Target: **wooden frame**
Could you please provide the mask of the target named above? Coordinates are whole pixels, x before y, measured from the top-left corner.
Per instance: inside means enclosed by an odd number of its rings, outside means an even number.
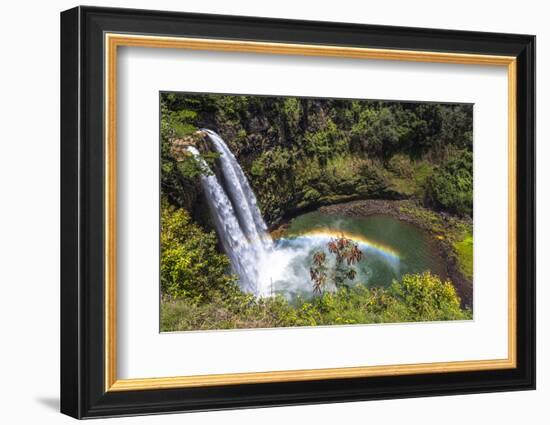
[[[62,411],[76,417],[83,417],[334,401],[534,388],[534,36],[491,34],[308,22],[80,7],[62,13],[62,381]],[[116,85],[116,55],[118,46],[138,46],[374,59],[492,65],[508,67],[509,113],[509,289],[508,358],[495,360],[216,375],[120,380],[116,374]]]

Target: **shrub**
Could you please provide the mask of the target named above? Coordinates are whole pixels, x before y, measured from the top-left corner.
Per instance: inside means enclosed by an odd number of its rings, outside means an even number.
[[[456,293],[455,289],[450,281],[442,282],[438,276],[434,275],[427,271],[421,274],[411,274],[403,276],[401,282],[394,281],[389,290],[390,295],[394,298],[394,305],[390,305],[389,311],[396,311],[400,321],[421,321],[452,320],[465,319],[469,316],[468,311],[461,310],[460,305],[460,300]]]
[[[387,165],[388,169],[400,177],[410,179],[414,178],[415,171],[413,164],[411,160],[408,156],[402,154],[398,154],[390,158]]]
[[[471,152],[463,151],[458,155],[450,160],[443,166],[438,168],[428,180],[426,194],[428,202],[437,208],[440,208],[459,215],[472,215],[473,207],[473,157]]]
[[[216,298],[212,302],[199,305],[185,299],[171,300],[164,300],[161,310],[161,330],[166,331],[208,329],[263,328],[303,326],[382,323],[433,321],[444,320],[467,320],[472,318],[472,310],[461,310],[459,299],[454,288],[450,282],[444,282],[438,277],[427,272],[422,274],[404,275],[401,281],[395,281],[390,288],[369,288],[361,284],[357,284],[346,289],[323,293],[310,299],[299,298],[290,301],[280,295],[270,298],[256,299],[252,296],[237,292],[232,297]]]
[[[202,303],[211,301],[218,296],[227,297],[238,291],[234,276],[228,273],[230,264],[228,258],[216,250],[217,240],[215,232],[206,232],[199,226],[191,222],[188,212],[183,209],[177,209],[163,202],[161,209],[161,259],[160,263],[161,289],[163,296],[173,299],[184,298],[195,303]]]

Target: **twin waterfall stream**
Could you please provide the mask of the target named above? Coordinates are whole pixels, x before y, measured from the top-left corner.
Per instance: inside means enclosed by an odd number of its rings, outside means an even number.
[[[272,291],[270,279],[265,276],[260,276],[260,269],[274,249],[273,242],[258,207],[256,198],[243,171],[235,157],[221,137],[211,130],[201,129],[207,135],[215,151],[220,154],[220,167],[225,185],[225,189],[212,172],[201,175],[200,179],[218,235],[224,249],[230,260],[233,270],[239,277],[241,290],[254,294],[259,297],[269,296]],[[191,146],[187,149],[199,160],[205,169],[210,169],[196,148]]]
[[[256,197],[239,163],[222,138],[211,130],[201,129],[208,138],[212,149],[219,153],[219,176],[215,175],[195,147],[191,146],[187,148],[200,163],[203,169],[208,171],[199,177],[221,245],[230,261],[232,270],[238,278],[240,287],[243,291],[259,297],[269,297],[278,293],[290,298],[296,295],[310,296],[312,292],[310,269],[314,252],[326,250],[327,244],[334,238],[344,236],[354,241],[365,255],[358,266],[356,281],[368,285],[372,282],[377,285],[389,285],[404,274],[432,270],[444,276],[444,267],[430,247],[429,237],[412,225],[388,216],[350,217],[328,214],[318,211],[303,214],[291,220],[284,236],[273,242],[258,206]],[[326,261],[329,268],[335,268],[335,259],[329,256]],[[326,290],[335,290],[334,286],[327,286]]]

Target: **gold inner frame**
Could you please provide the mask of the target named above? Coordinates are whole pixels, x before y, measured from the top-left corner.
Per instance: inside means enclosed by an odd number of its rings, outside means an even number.
[[[105,53],[105,254],[105,391],[122,391],[260,383],[399,375],[491,370],[515,368],[517,363],[516,352],[516,237],[516,136],[516,57],[502,56],[365,48],[226,40],[168,37],[106,33],[104,41]],[[120,46],[239,52],[384,60],[501,66],[507,67],[508,77],[508,357],[505,359],[352,367],[222,374],[130,379],[117,379],[116,364],[117,360],[116,289],[116,186],[116,164],[117,48]]]

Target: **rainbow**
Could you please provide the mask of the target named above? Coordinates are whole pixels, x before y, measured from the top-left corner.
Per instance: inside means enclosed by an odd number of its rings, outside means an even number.
[[[325,227],[313,229],[302,233],[290,233],[285,235],[284,239],[291,240],[299,240],[303,238],[308,239],[315,239],[328,240],[332,238],[344,237],[357,243],[362,249],[373,249],[386,256],[397,260],[401,257],[397,251],[390,247],[367,238],[362,235],[342,230],[336,230],[332,228]]]

